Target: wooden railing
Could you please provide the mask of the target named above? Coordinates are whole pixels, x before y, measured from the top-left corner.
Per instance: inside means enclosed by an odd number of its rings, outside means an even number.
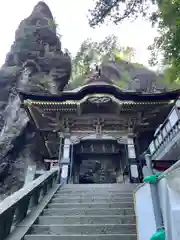
[[[32,182],[26,185],[18,191],[8,197],[3,201],[0,204],[0,240],[2,240],[6,239],[13,230],[22,220],[26,218],[27,215],[31,213],[36,206],[43,200],[48,192],[57,184],[58,170],[54,170],[46,172],[44,174]]]

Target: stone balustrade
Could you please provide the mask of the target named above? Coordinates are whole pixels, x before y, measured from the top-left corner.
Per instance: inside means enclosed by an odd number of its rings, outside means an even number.
[[[0,240],[5,240],[8,236],[8,239],[21,239],[23,236],[23,230],[20,226],[21,222],[29,215],[30,215],[35,208],[37,208],[46,197],[53,188],[57,188],[57,184],[58,170],[53,169],[53,170],[46,172],[35,180],[26,185],[18,191],[8,197],[0,203]],[[17,234],[12,236],[17,238],[12,238],[8,235],[12,235],[15,229],[18,229],[16,233]],[[37,219],[32,216],[29,226],[29,228],[32,223],[33,219]],[[36,209],[35,213],[38,213],[37,209]],[[27,229],[28,225],[27,223],[26,227]]]

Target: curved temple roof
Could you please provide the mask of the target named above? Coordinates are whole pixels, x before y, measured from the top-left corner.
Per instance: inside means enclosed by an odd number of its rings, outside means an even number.
[[[58,95],[47,95],[27,93],[20,91],[19,94],[24,107],[30,119],[35,125],[43,137],[49,152],[54,153],[56,148],[55,141],[54,139],[58,138],[58,132],[71,132],[72,136],[84,136],[96,134],[103,134],[115,137],[121,137],[128,134],[140,134],[146,132],[155,130],[160,123],[164,120],[171,109],[175,100],[180,96],[180,90],[170,92],[162,93],[145,94],[141,93],[123,91],[117,86],[105,83],[101,81],[97,81],[78,88],[73,91],[65,91]],[[98,100],[105,100],[102,104]],[[98,101],[92,101],[93,98]],[[109,97],[110,101],[106,101]],[[48,135],[52,133],[52,137]]]
[[[19,94],[22,101],[29,99],[29,100],[42,101],[55,101],[80,100],[86,96],[86,95],[93,94],[109,94],[114,95],[117,99],[127,101],[138,101],[142,102],[147,101],[163,101],[176,100],[180,95],[180,90],[170,91],[169,92],[157,93],[146,94],[144,93],[132,92],[124,91],[118,87],[114,85],[97,82],[94,84],[88,84],[76,89],[72,91],[65,91],[58,95],[56,95],[34,94],[21,91],[19,91]]]

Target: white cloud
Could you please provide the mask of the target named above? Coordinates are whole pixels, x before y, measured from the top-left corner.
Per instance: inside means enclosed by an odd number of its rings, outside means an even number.
[[[152,42],[157,33],[155,29],[152,29],[150,23],[146,22],[141,19],[131,23],[127,21],[120,25],[121,26],[116,26],[112,24],[108,26],[104,25],[100,28],[92,29],[88,26],[88,22],[87,17],[88,9],[92,4],[92,0],[46,0],[45,2],[48,4],[59,27],[60,32],[63,36],[62,41],[63,47],[67,48],[74,54],[78,49],[82,41],[89,37],[97,41],[103,40],[104,37],[111,34],[114,34],[118,36],[121,44],[124,46],[129,46],[135,48],[136,52],[136,60],[141,63],[148,65],[148,61],[149,55],[147,48]],[[35,0],[27,1],[29,0],[18,0],[14,1],[10,0],[6,0],[1,3],[0,14],[0,30],[1,34],[0,47],[0,65],[4,64],[5,57],[14,39],[14,35],[17,28],[21,20],[27,17],[31,12],[34,6],[39,1]]]

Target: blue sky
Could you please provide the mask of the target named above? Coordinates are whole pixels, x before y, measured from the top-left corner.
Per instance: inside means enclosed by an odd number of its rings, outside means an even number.
[[[89,37],[96,41],[100,41],[110,34],[114,34],[118,37],[120,42],[122,46],[129,46],[135,48],[135,60],[138,62],[148,66],[149,50],[148,52],[147,47],[152,43],[154,38],[157,34],[157,31],[151,27],[150,23],[140,19],[134,22],[125,21],[120,26],[116,26],[112,24],[108,25],[104,25],[95,29],[91,29],[88,25],[87,15],[89,7],[93,6],[93,0],[44,0],[48,4],[59,27],[59,32],[62,36],[62,44],[63,48],[68,48],[71,53],[75,54],[79,47],[82,41]],[[0,9],[0,30],[1,34],[0,45],[0,66],[4,63],[5,57],[7,53],[10,49],[10,47],[14,39],[15,32],[21,20],[27,17],[31,12],[35,4],[37,4],[38,0],[6,0],[1,2]]]

